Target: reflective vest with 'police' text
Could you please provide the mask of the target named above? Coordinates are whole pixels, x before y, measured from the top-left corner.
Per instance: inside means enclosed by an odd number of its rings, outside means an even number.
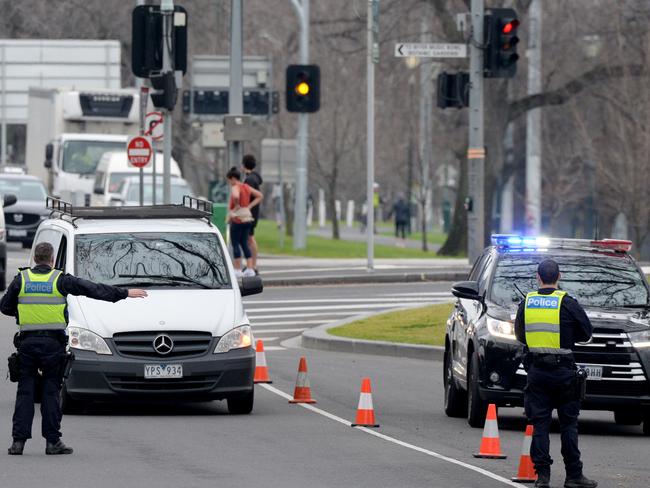
[[[560,312],[562,301],[567,292],[556,290],[553,293],[544,295],[537,292],[528,293],[526,297],[525,308],[525,330],[526,342],[530,351],[534,353],[561,354],[570,354],[571,350],[560,348]]]
[[[67,326],[65,316],[66,298],[58,291],[57,282],[61,274],[61,270],[53,270],[48,273],[42,274],[34,273],[28,269],[23,269],[21,273],[21,288],[18,297],[18,323],[20,331],[49,330],[64,330]]]

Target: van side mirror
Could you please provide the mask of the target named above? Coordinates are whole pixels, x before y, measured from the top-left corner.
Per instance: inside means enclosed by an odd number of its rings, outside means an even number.
[[[52,168],[53,162],[53,160],[54,148],[52,143],[48,143],[45,147],[45,157],[44,166],[49,169]]]
[[[483,297],[479,293],[478,282],[474,281],[466,281],[462,282],[458,282],[452,285],[451,291],[454,296],[458,298],[465,299],[474,300],[478,301],[483,302]]]
[[[251,277],[243,277],[240,284],[240,292],[243,297],[263,293],[263,284],[262,279],[258,276],[253,276]]]
[[[6,207],[13,205],[17,202],[17,198],[16,195],[12,194],[7,194],[3,196],[3,206]]]
[[[93,192],[94,194],[99,195],[104,195],[105,193],[104,188],[102,187],[94,187]]]

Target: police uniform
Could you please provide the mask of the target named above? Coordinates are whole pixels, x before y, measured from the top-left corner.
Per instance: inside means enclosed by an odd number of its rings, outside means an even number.
[[[3,314],[15,316],[19,330],[15,341],[18,348],[20,369],[12,431],[14,442],[9,454],[22,454],[22,446],[14,450],[17,441],[22,444],[31,436],[38,371],[42,373],[42,398],[41,402],[42,424],[42,435],[47,440],[47,454],[65,454],[73,451],[58,442],[61,436],[60,427],[61,418],[60,395],[65,364],[67,339],[66,330],[68,320],[66,301],[66,295],[79,295],[101,300],[114,302],[128,297],[128,289],[98,284],[69,275],[45,265],[38,265],[31,269],[22,269],[9,286],[0,303],[0,310]],[[63,446],[69,452],[57,452],[56,445]]]
[[[582,464],[578,447],[578,418],[580,410],[580,402],[575,395],[576,367],[572,351],[575,343],[589,340],[592,333],[592,326],[586,314],[578,302],[563,291],[550,287],[543,287],[536,292],[529,293],[519,307],[515,323],[515,333],[519,341],[526,344],[528,352],[525,363],[528,375],[524,396],[525,413],[534,427],[530,455],[539,477],[549,479],[552,460],[549,453],[549,433],[553,409],[557,409],[561,430],[562,454],[564,461],[568,486],[573,486],[570,481],[583,479]],[[574,486],[584,486],[578,483]]]

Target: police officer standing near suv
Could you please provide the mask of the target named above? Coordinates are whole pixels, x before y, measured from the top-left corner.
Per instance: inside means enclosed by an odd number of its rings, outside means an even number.
[[[535,488],[549,488],[551,460],[549,452],[549,433],[553,409],[557,409],[560,423],[562,451],[566,473],[565,488],[595,488],[598,483],[585,477],[578,447],[578,418],[580,410],[580,390],[585,378],[579,376],[572,350],[576,342],[588,341],[592,334],[592,326],[584,310],[575,299],[559,289],[560,272],[558,264],[554,260],[546,259],[539,264],[537,275],[540,290],[528,294],[519,307],[515,323],[515,333],[518,340],[527,346],[525,365],[528,374],[524,397],[525,412],[534,429],[530,454],[538,476]]]
[[[13,442],[8,451],[8,455],[22,455],[26,440],[31,437],[38,369],[42,372],[43,387],[41,404],[42,422],[42,434],[46,441],[46,455],[70,454],[74,451],[61,441],[60,425],[62,416],[60,405],[60,395],[67,358],[66,351],[67,340],[66,329],[68,321],[66,295],[83,296],[104,301],[115,302],[130,297],[138,298],[147,297],[147,291],[139,289],[128,289],[95,283],[66,274],[53,268],[54,262],[53,248],[51,244],[44,242],[36,245],[34,252],[35,267],[21,269],[8,288],[0,303],[0,311],[6,315],[15,316],[20,331],[13,340],[18,349],[18,384],[12,431]]]

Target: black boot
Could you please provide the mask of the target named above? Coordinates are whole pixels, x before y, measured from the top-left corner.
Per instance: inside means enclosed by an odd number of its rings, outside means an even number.
[[[18,440],[14,439],[12,444],[8,450],[8,454],[11,455],[22,455],[24,450],[25,442],[24,440]]]
[[[56,443],[52,443],[48,441],[46,445],[46,454],[50,455],[73,454],[73,449],[67,446],[59,439]]]
[[[596,481],[588,479],[583,474],[578,478],[573,478],[571,479],[567,478],[564,485],[565,488],[595,488],[599,485]]]
[[[546,474],[538,474],[538,477],[534,485],[535,488],[550,488],[550,476]]]

